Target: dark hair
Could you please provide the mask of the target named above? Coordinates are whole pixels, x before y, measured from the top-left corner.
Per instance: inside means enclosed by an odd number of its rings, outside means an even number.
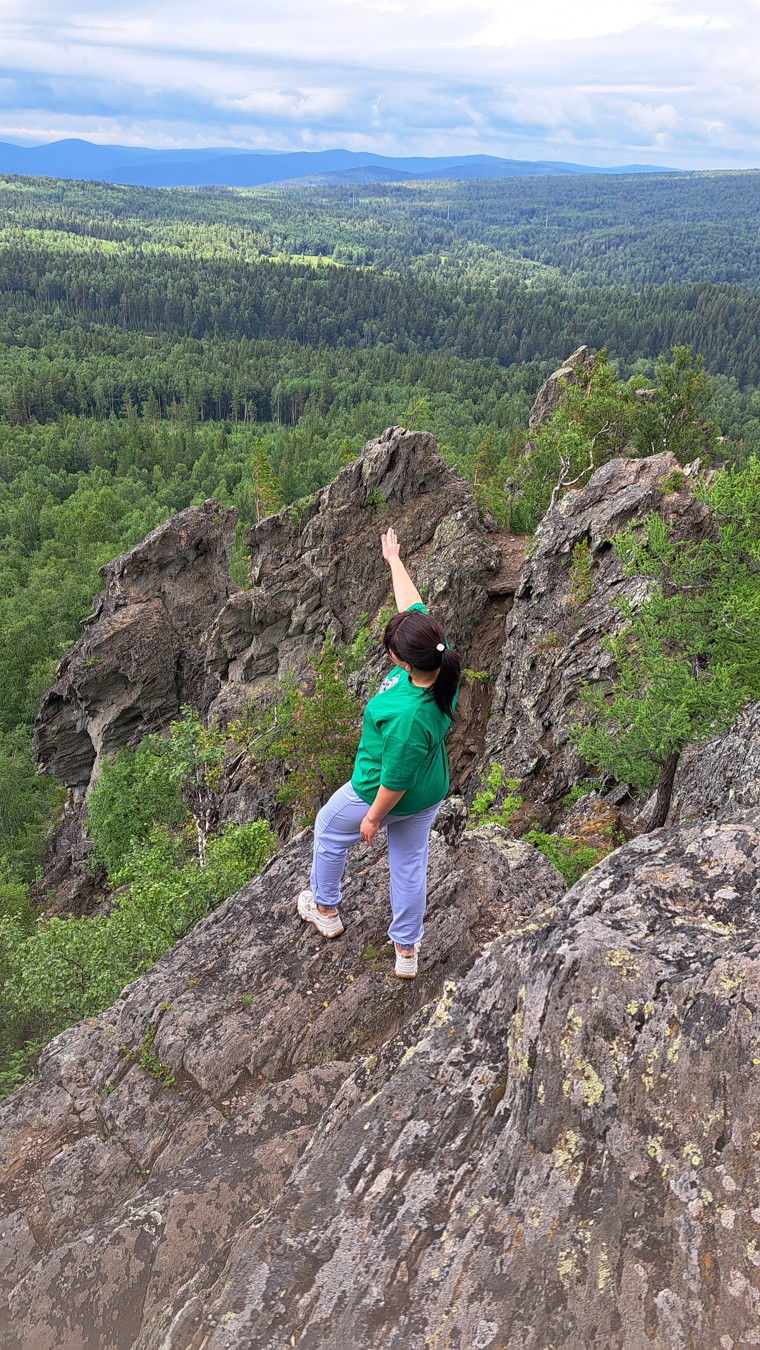
[[[428,696],[433,698],[442,712],[451,719],[453,715],[452,703],[461,678],[461,659],[457,650],[444,647],[443,651],[438,650],[439,644],[445,644],[444,630],[438,621],[428,614],[413,610],[396,613],[386,626],[383,637],[385,649],[414,669],[425,672],[439,671],[438,677],[428,691]]]

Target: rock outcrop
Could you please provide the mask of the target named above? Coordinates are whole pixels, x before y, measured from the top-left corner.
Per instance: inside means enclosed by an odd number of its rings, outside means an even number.
[[[540,854],[497,829],[461,834],[461,815],[449,808],[448,836],[432,835],[429,908],[422,970],[414,983],[397,981],[386,940],[388,871],[385,849],[355,851],[344,882],[346,934],[327,944],[295,916],[294,898],[308,873],[311,833],[297,837],[247,888],[231,898],[100,1016],[58,1036],[42,1054],[38,1078],[0,1106],[0,1154],[3,1172],[0,1260],[7,1302],[0,1312],[7,1347],[129,1347],[146,1335],[187,1280],[256,1213],[265,1213],[322,1127],[323,1116],[348,1078],[366,1101],[376,1092],[373,1053],[383,1046],[383,1063],[401,1059],[449,979],[465,971],[490,938],[560,900],[565,883]]]
[[[623,595],[634,601],[647,593],[645,581],[626,579],[610,543],[617,532],[658,510],[672,523],[679,537],[698,538],[706,530],[707,509],[692,496],[688,482],[680,491],[671,492],[669,478],[679,466],[671,453],[665,453],[646,459],[613,459],[598,469],[584,487],[566,493],[544,519],[536,532],[532,554],[525,562],[507,625],[507,635],[491,710],[485,748],[488,759],[501,762],[510,775],[523,780],[523,789],[532,801],[552,807],[581,776],[580,758],[568,738],[571,726],[583,718],[582,686],[611,678],[611,657],[604,649],[604,638],[621,627],[619,602]]]
[[[539,391],[529,415],[529,432],[534,432],[551,417],[561,401],[565,388],[577,381],[579,375],[588,375],[593,368],[593,358],[590,354],[588,347],[584,345],[575,350],[567,359],[562,366],[550,375]]]
[[[363,615],[372,620],[392,596],[388,571],[380,559],[379,536],[390,524],[397,530],[408,564],[430,607],[445,626],[451,642],[469,653],[489,606],[489,582],[497,582],[502,559],[498,547],[481,526],[470,485],[442,462],[432,435],[392,427],[374,441],[326,487],[307,500],[273,515],[252,528],[248,536],[251,588],[232,597],[210,632],[207,663],[211,717],[226,717],[248,699],[266,696],[276,678],[291,670],[300,675],[308,668],[308,657],[321,646],[326,634],[341,642],[353,639]]]
[[[381,955],[383,857],[355,858],[345,889],[352,922],[342,943],[324,944],[309,930],[292,937],[292,894],[309,848],[302,837],[100,1017],[58,1037],[43,1055],[39,1078],[0,1108],[2,1151],[6,1169],[3,1267],[10,1290],[3,1322],[8,1347],[274,1348],[368,1345],[426,1350],[429,1345],[624,1348],[752,1344],[757,1326],[760,1230],[757,1101],[760,1006],[760,811],[639,837],[598,865],[567,895],[547,864],[495,828],[452,846],[434,841],[432,904],[423,984],[400,991]],[[151,1049],[178,1076],[175,1088],[162,1087],[134,1061],[148,1027],[158,1027]]]
[[[105,587],[94,599],[92,613],[82,621],[83,634],[59,663],[56,683],[44,696],[35,725],[33,752],[40,769],[57,777],[68,789],[63,811],[47,842],[37,893],[50,913],[86,912],[102,890],[96,877],[89,874],[87,863],[90,845],[83,831],[87,790],[97,779],[103,758],[139,741],[147,733],[164,729],[179,715],[182,704],[200,705],[204,678],[205,658],[204,632],[236,589],[229,576],[230,552],[235,533],[236,513],[212,501],[186,509],[155,529],[142,542],[100,570]]]
[[[185,701],[198,702],[204,662],[203,634],[235,588],[229,577],[229,559],[236,519],[234,510],[222,510],[210,500],[199,507],[191,507],[168,520],[127,553],[101,569],[105,589],[94,600],[92,614],[83,621],[84,633],[59,664],[56,684],[45,694],[35,726],[34,755],[41,769],[59,778],[69,788],[87,789],[102,757],[138,740],[148,732],[165,728]]]
[[[346,1079],[281,1197],[268,1214],[250,1220],[137,1344],[163,1350],[347,1346],[516,1348],[596,1346],[666,1350],[756,1344],[760,1311],[760,1154],[757,1116],[760,1002],[760,963],[756,937],[760,908],[760,812],[733,821],[641,836],[594,869],[554,909],[496,940],[464,978],[453,981],[402,1056],[390,1049]]]
[[[730,819],[738,808],[760,806],[760,704],[754,703],[747,706],[727,734],[699,745],[688,747],[683,755],[675,778],[668,820],[668,824],[687,823],[704,819]]]

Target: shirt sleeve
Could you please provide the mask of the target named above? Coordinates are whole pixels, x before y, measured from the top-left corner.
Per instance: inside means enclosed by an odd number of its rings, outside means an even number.
[[[381,786],[393,791],[407,791],[415,785],[425,762],[429,756],[432,747],[429,738],[413,726],[408,737],[402,738],[390,733],[383,737],[382,758],[380,780]]]
[[[427,608],[424,603],[420,601],[407,606],[404,612],[408,612],[415,611],[427,614]]]

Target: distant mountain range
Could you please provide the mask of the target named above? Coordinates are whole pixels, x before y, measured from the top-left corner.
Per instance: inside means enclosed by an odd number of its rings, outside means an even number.
[[[68,139],[37,146],[22,146],[0,141],[0,173],[111,182],[151,187],[202,186],[246,187],[297,180],[350,183],[399,182],[423,179],[462,179],[589,174],[675,173],[680,171],[648,165],[623,165],[608,169],[561,162],[508,160],[486,155],[439,157],[388,157],[372,153],[341,150],[309,152],[257,152],[229,149],[163,151],[140,147],[108,146],[77,139]]]

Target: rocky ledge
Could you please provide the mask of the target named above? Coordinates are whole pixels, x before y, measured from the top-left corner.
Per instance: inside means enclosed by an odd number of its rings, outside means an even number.
[[[547,1347],[735,1347],[756,1344],[760,1313],[760,1136],[756,1112],[760,1069],[760,812],[740,819],[640,837],[598,866],[558,904],[495,940],[465,977],[454,977],[400,1058],[390,1048],[346,1079],[275,1206],[247,1223],[137,1344],[165,1350],[377,1345],[392,1350],[450,1346],[531,1350]]]
[[[149,1335],[199,1266],[219,1259],[220,1245],[276,1200],[293,1169],[324,1127],[323,1117],[347,1080],[356,1103],[370,1100],[428,1020],[446,981],[461,976],[490,938],[560,900],[565,883],[540,854],[496,830],[461,834],[462,813],[450,806],[431,842],[429,908],[422,971],[415,982],[397,980],[386,941],[388,873],[385,849],[355,851],[344,884],[346,934],[328,944],[295,915],[295,896],[308,875],[311,833],[296,838],[247,888],[231,898],[100,1016],[58,1036],[41,1055],[38,1078],[0,1106],[3,1220],[0,1226],[0,1265],[4,1288],[0,1312],[7,1347],[129,1347]]]
[[[307,865],[309,838],[303,835],[100,1017],[58,1037],[43,1055],[38,1081],[22,1089],[0,1109],[5,1176],[2,1267],[6,1278],[5,1342],[10,1347],[278,1348],[358,1345],[499,1347],[701,1347],[753,1345],[760,1312],[760,1144],[757,1119],[760,1005],[760,811],[640,837],[620,848],[567,893],[545,860],[495,827],[432,845],[432,904],[421,979],[410,987],[395,981],[383,949],[385,859],[367,852],[354,857],[345,888],[346,938],[327,944],[293,920],[293,893]]]

